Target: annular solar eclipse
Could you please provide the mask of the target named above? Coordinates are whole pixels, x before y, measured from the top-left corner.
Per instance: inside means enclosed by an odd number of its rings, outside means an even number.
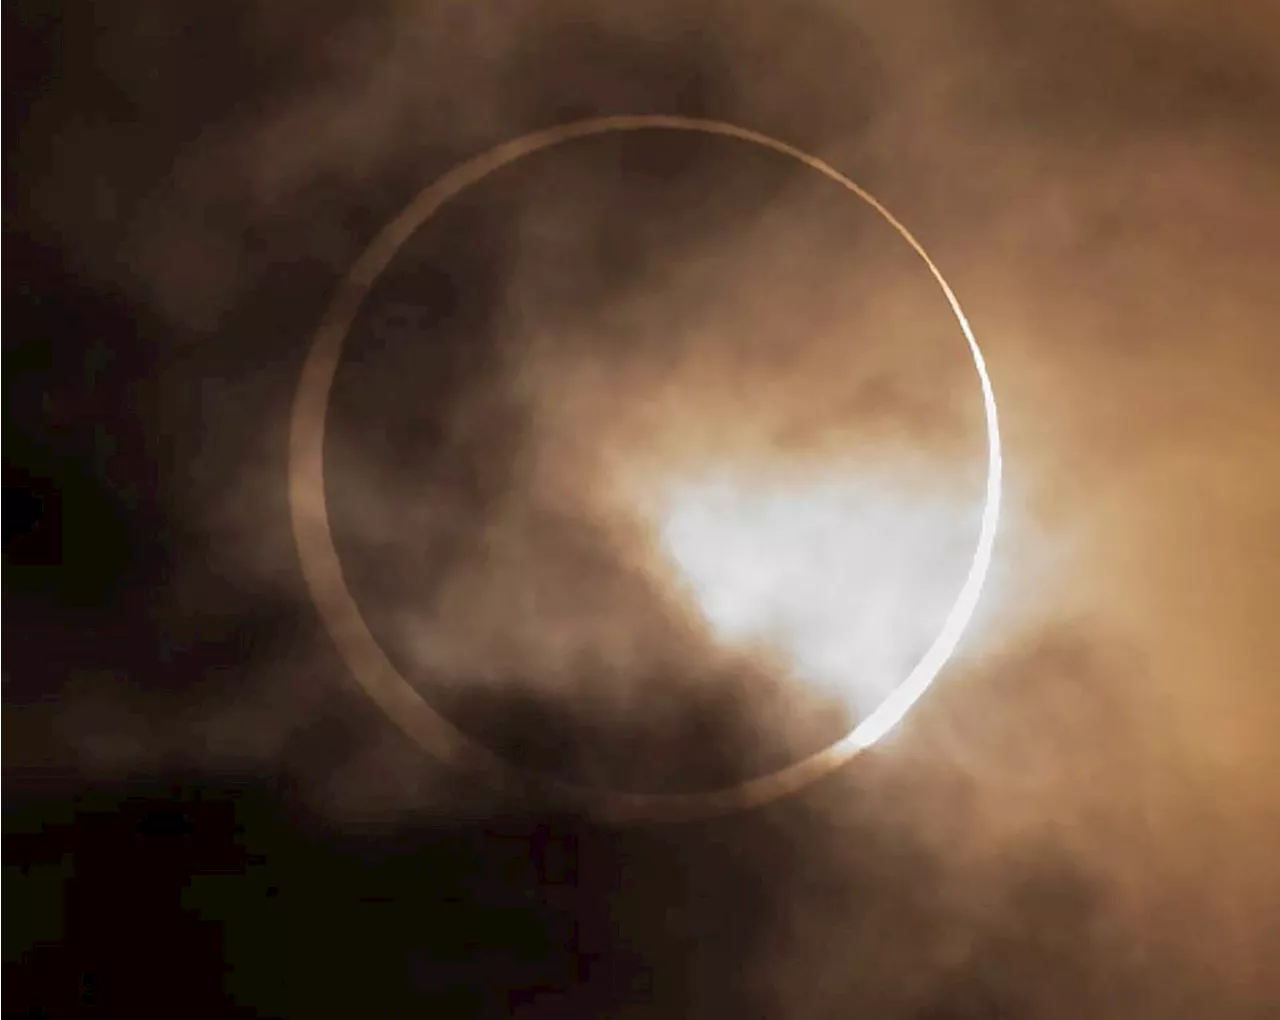
[[[1000,513],[1002,462],[996,400],[983,355],[955,293],[920,243],[876,197],[814,155],[758,132],[724,122],[669,115],[626,115],[583,119],[526,134],[458,164],[426,188],[376,236],[345,277],[315,333],[301,373],[292,410],[289,452],[289,499],[292,525],[305,582],[326,628],[358,683],[391,719],[424,750],[449,765],[483,772],[498,782],[617,823],[686,819],[728,813],[759,806],[797,791],[844,764],[894,728],[931,685],[951,657],[973,615],[990,566]],[[968,346],[982,392],[987,440],[987,473],[979,532],[967,573],[936,636],[915,664],[882,701],[838,742],[778,770],[718,789],[694,793],[662,794],[623,792],[571,783],[517,766],[468,736],[432,707],[394,665],[369,628],[347,584],[330,525],[325,493],[324,454],[327,407],[347,335],[371,288],[410,237],[454,197],[500,168],[541,150],[608,132],[691,131],[733,139],[778,152],[818,172],[873,208],[915,252],[944,295]]]

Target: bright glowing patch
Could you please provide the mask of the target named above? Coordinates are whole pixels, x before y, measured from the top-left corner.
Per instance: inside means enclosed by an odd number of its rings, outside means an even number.
[[[722,476],[673,487],[661,507],[657,530],[663,553],[672,562],[715,639],[728,646],[757,649],[776,657],[801,680],[837,694],[864,716],[876,707],[916,661],[939,626],[969,559],[974,525],[971,517],[946,502],[895,491],[885,483],[863,479],[847,468],[835,476],[769,484]]]

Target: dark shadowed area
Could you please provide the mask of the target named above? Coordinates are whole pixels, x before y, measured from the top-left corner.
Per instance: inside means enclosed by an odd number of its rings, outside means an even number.
[[[781,0],[463,3],[23,3],[8,9],[4,373],[4,1012],[13,1016],[510,1017],[1263,1018],[1280,1002],[1280,687],[1280,456],[1280,71],[1280,14],[1268,3]],[[286,490],[289,407],[314,330],[344,273],[385,223],[454,163],[521,133],[583,116],[656,112],[728,120],[809,149],[878,195],[922,240],[958,292],[986,352],[1005,428],[1006,513],[979,615],[934,689],[891,737],[805,792],[751,813],[676,825],[622,828],[537,806],[438,764],[365,697],[322,625],[298,567]],[[372,290],[347,339],[329,407],[327,508],[349,587],[389,658],[430,703],[510,760],[588,783],[651,791],[703,789],[774,769],[835,739],[929,641],[965,569],[982,481],[982,410],[961,336],[915,258],[870,211],[801,166],[729,138],[640,134],[589,139],[518,161],[466,192],[413,236]],[[666,478],[710,461],[787,484],[828,463],[860,480],[833,527],[817,510],[795,519],[850,551],[848,691],[812,683],[768,649],[736,645],[735,565],[786,558],[730,513],[659,500]],[[782,615],[824,600],[790,579]]]

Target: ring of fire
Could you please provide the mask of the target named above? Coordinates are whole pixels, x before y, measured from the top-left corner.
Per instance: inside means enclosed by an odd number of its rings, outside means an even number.
[[[623,115],[585,119],[525,134],[459,164],[428,186],[376,236],[342,281],[314,336],[302,370],[292,409],[289,449],[289,506],[303,576],[325,627],[360,685],[390,718],[423,749],[451,766],[482,771],[506,786],[541,795],[616,823],[686,819],[728,813],[759,806],[797,791],[841,766],[893,729],[932,684],[953,653],[976,608],[991,561],[1000,514],[1002,458],[995,396],[981,349],[953,291],[920,243],[890,211],[860,186],[812,154],[761,133],[724,122],[668,115]],[[872,207],[919,256],[945,297],[966,340],[981,387],[987,437],[987,471],[979,534],[966,577],[936,637],[903,680],[848,734],[830,746],[774,772],[715,790],[677,794],[632,793],[587,787],[522,769],[470,738],[429,705],[390,660],[367,625],[345,579],[329,523],[324,480],[324,439],[329,398],[347,334],[368,292],[406,241],[446,203],[496,170],[523,157],[569,141],[614,131],[675,130],[734,138],[784,154],[837,183]]]

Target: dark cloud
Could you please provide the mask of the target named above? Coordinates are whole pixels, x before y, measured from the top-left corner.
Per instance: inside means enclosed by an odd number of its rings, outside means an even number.
[[[1277,929],[1274,652],[1275,369],[1276,105],[1274,18],[1260,5],[1213,11],[1191,3],[848,5],[653,3],[635,4],[221,5],[204,12],[155,3],[18,9],[6,224],[5,518],[7,975],[14,1010],[230,1013],[297,1016],[356,1009],[472,1015],[1261,1016],[1274,997]],[[434,765],[361,695],[318,623],[297,569],[284,491],[287,409],[310,334],[340,276],[382,223],[454,161],[522,131],[588,114],[656,111],[726,118],[813,148],[869,185],[917,231],[952,278],[987,347],[1008,433],[1009,509],[990,598],[960,661],[899,735],[804,795],[748,816],[625,832],[536,809]],[[756,665],[718,660],[627,557],[643,543],[585,500],[597,457],[647,430],[673,449],[734,434],[802,447],[837,419],[837,437],[968,486],[976,447],[970,372],[936,296],[889,252],[872,219],[785,163],[718,139],[605,138],[512,167],[454,204],[393,264],[352,332],[332,403],[330,509],[353,589],[386,647],[416,684],[496,746],[538,765],[650,785],[722,782],[812,744],[834,718]]]

